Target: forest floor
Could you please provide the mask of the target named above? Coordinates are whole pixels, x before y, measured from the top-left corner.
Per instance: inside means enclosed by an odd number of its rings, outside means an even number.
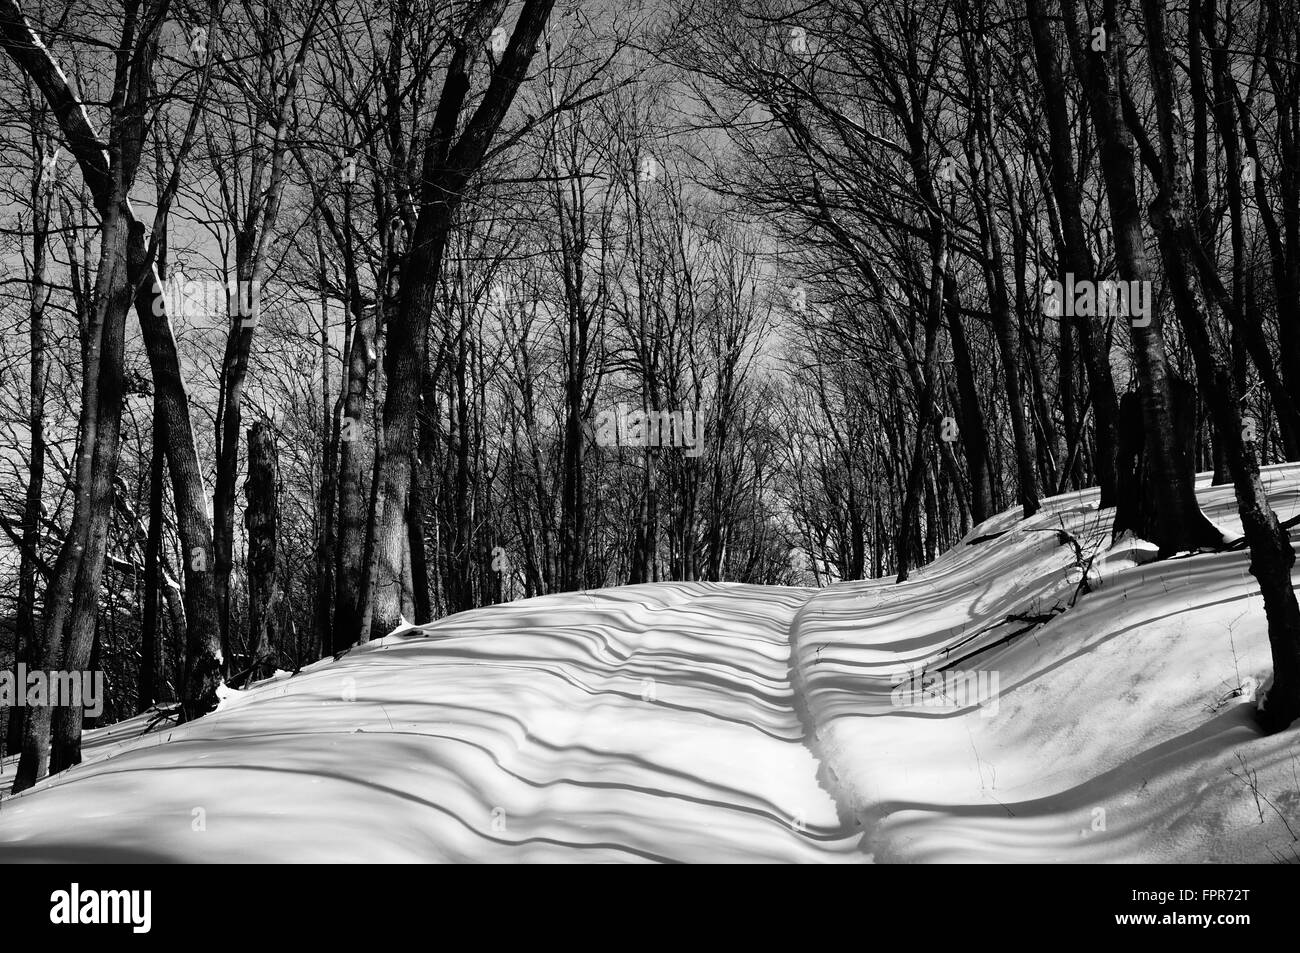
[[[415,628],[226,696],[216,713],[183,727],[145,715],[87,734],[84,763],[0,804],[0,860],[288,861],[1300,861],[1300,727],[1267,739],[1253,726],[1251,699],[1270,670],[1262,607],[1242,549],[1156,562],[1141,540],[1106,547],[1107,520],[1090,491],[1054,498],[1030,521],[1007,512],[974,529],[964,542],[899,586],[888,580],[841,584],[820,590],[703,583],[666,583],[551,596],[477,610]],[[1266,470],[1273,505],[1284,520],[1300,510],[1300,466]],[[1201,505],[1227,533],[1239,533],[1231,489],[1200,480]],[[15,766],[8,760],[0,779],[7,791]]]

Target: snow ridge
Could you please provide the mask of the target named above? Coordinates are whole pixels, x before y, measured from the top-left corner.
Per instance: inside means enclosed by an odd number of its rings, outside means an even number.
[[[217,713],[181,727],[147,715],[87,734],[85,763],[0,803],[0,860],[502,862],[1299,861],[1300,764],[1294,730],[1263,738],[1253,724],[1251,698],[1270,670],[1262,607],[1242,550],[1151,563],[1150,546],[1132,539],[1110,548],[1094,492],[1049,499],[1034,520],[1003,512],[902,586],[887,580],[845,583],[821,590],[710,583],[665,583],[550,596],[466,612],[426,626],[405,626],[381,641],[226,695]],[[1300,509],[1300,465],[1266,469],[1273,505],[1285,519]],[[1222,528],[1238,531],[1231,488],[1211,486],[1199,484],[1202,506]],[[1083,577],[1079,554],[1092,555],[1087,593],[1070,605]]]
[[[860,820],[877,861],[1130,862],[1297,862],[1300,763],[1294,729],[1266,739],[1252,723],[1253,697],[1271,667],[1262,605],[1243,550],[1151,563],[1151,546],[1134,540],[1106,550],[1092,566],[1091,591],[1062,613],[1082,574],[1074,550],[1052,530],[1070,533],[1088,553],[1106,545],[1106,521],[1090,491],[1053,498],[1032,521],[1007,512],[972,530],[965,542],[900,586],[887,581],[843,584],[816,592],[794,617],[792,632],[795,689],[806,698],[815,746],[840,807]],[[935,690],[926,704],[899,690],[916,671],[953,676],[990,673],[999,688],[995,699],[946,698]],[[1273,506],[1285,519],[1300,509],[1300,466],[1284,465],[1264,470]],[[1203,508],[1225,531],[1240,532],[1231,487],[1211,487],[1203,474],[1197,488]]]

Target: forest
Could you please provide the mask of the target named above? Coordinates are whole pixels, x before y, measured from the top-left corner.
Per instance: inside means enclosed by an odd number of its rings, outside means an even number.
[[[103,710],[93,720],[78,705],[5,709],[0,746],[19,756],[15,792],[82,761],[82,731],[153,709],[200,720],[225,691],[336,656],[404,626],[529,597],[671,581],[815,587],[868,578],[904,581],[1007,507],[1033,518],[1048,497],[1096,486],[1109,537],[1149,540],[1164,560],[1243,548],[1266,615],[1273,674],[1257,718],[1272,733],[1300,718],[1300,628],[1289,521],[1275,513],[1259,468],[1300,459],[1300,5],[1294,0],[784,0],[609,3],[573,0],[0,0],[0,664],[105,675]],[[1197,505],[1195,473],[1231,488],[1243,533],[1227,533]]]

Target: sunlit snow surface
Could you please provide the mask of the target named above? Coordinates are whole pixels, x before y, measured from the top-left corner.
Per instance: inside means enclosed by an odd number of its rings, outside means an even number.
[[[536,599],[470,612],[378,642],[238,694],[199,722],[133,739],[144,726],[139,719],[108,729],[87,752],[87,762],[24,795],[0,801],[0,860],[370,861],[862,861],[857,826],[838,822],[833,801],[821,788],[790,697],[788,628],[792,615],[812,591],[715,584],[659,584]]]
[[[1032,632],[993,646],[1027,624],[1007,616],[1043,617],[1066,602],[1080,577],[1073,551],[1056,532],[1064,528],[1090,553],[1110,521],[1088,491],[1052,499],[1030,522],[1002,513],[907,583],[845,583],[823,591],[677,582],[553,596],[470,612],[412,630],[229,696],[218,712],[190,725],[146,728],[147,716],[87,734],[86,764],[0,803],[0,860],[361,861],[1300,861],[1300,728],[1264,739],[1252,725],[1248,695],[1270,670],[1262,607],[1243,550],[1152,563],[1149,545],[1125,541],[1096,559],[1092,593]],[[890,694],[910,665],[933,672],[945,664],[964,672],[997,673],[999,693],[982,707],[899,706]],[[1284,520],[1300,510],[1300,466],[1266,470],[1273,504]],[[1240,532],[1231,491],[1200,480],[1202,506],[1226,532]],[[0,781],[7,790],[14,768],[9,760]]]
[[[1300,862],[1300,762],[1300,726],[1269,739],[1259,736],[1245,692],[1264,683],[1271,668],[1262,603],[1243,550],[1149,563],[1151,546],[1120,544],[1098,561],[1100,582],[1069,611],[1031,633],[953,664],[964,671],[997,672],[1000,690],[996,707],[898,707],[890,695],[910,662],[934,668],[995,642],[1025,625],[1006,616],[1042,614],[1067,601],[1078,577],[1072,548],[1060,544],[1054,531],[1063,528],[1083,541],[1102,538],[1114,511],[1097,514],[1095,491],[1053,498],[1028,522],[1009,512],[978,526],[967,539],[1009,530],[994,540],[958,547],[901,586],[852,582],[820,591],[801,608],[794,625],[798,677],[816,726],[814,744],[830,770],[836,793],[863,824],[876,861],[1194,862],[1211,861]],[[1300,466],[1267,468],[1271,505],[1283,520],[1300,510]],[[1230,536],[1241,533],[1231,487],[1211,487],[1203,475],[1197,491],[1205,512]],[[957,648],[974,632],[990,630]]]

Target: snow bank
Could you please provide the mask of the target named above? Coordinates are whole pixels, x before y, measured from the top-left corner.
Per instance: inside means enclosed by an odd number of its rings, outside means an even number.
[[[904,584],[848,583],[817,592],[798,612],[792,628],[798,689],[804,694],[826,778],[845,811],[860,819],[878,861],[1190,862],[1300,860],[1300,757],[1296,728],[1267,739],[1253,726],[1251,698],[1270,670],[1264,614],[1244,550],[1153,563],[1144,542],[1117,546],[1094,566],[1093,590],[1063,613],[1081,578],[1075,547],[1057,532],[1070,533],[1087,557],[1104,538],[1108,520],[1097,513],[1095,491],[1054,498],[1029,522],[1009,511],[978,527],[956,548]],[[1284,520],[1300,509],[1300,467],[1289,465],[1265,470],[1272,505]],[[1203,476],[1197,488],[1204,509],[1226,532],[1240,534],[1231,487],[1211,487]],[[945,676],[941,691],[928,681],[912,682],[917,672]],[[1051,620],[1022,632],[1046,614]]]
[[[832,798],[816,784],[816,766],[790,701],[788,626],[810,590],[707,584],[661,584],[540,598],[457,615],[430,626],[406,630],[290,677],[283,673],[244,692],[231,692],[217,712],[192,724],[145,731],[144,717],[89,734],[86,763],[0,803],[0,860],[321,861],[863,861],[855,824],[840,824]],[[10,761],[0,781],[8,789],[14,769]]]
[[[1141,540],[1110,547],[1091,565],[1091,591],[1078,597],[1082,561],[1103,550],[1109,519],[1090,492],[1054,498],[1030,522],[1002,513],[907,583],[849,583],[822,590],[675,582],[545,597],[470,612],[417,628],[225,697],[218,712],[183,727],[144,716],[87,735],[86,763],[0,803],[0,860],[323,861],[1245,861],[1300,860],[1300,755],[1294,730],[1266,739],[1253,727],[1250,699],[1270,670],[1262,608],[1242,550],[1155,563]],[[1300,509],[1300,466],[1266,470],[1274,506],[1285,519]],[[1225,530],[1238,533],[1231,490],[1201,482],[1202,505]],[[6,791],[14,773],[11,759],[0,775]]]

